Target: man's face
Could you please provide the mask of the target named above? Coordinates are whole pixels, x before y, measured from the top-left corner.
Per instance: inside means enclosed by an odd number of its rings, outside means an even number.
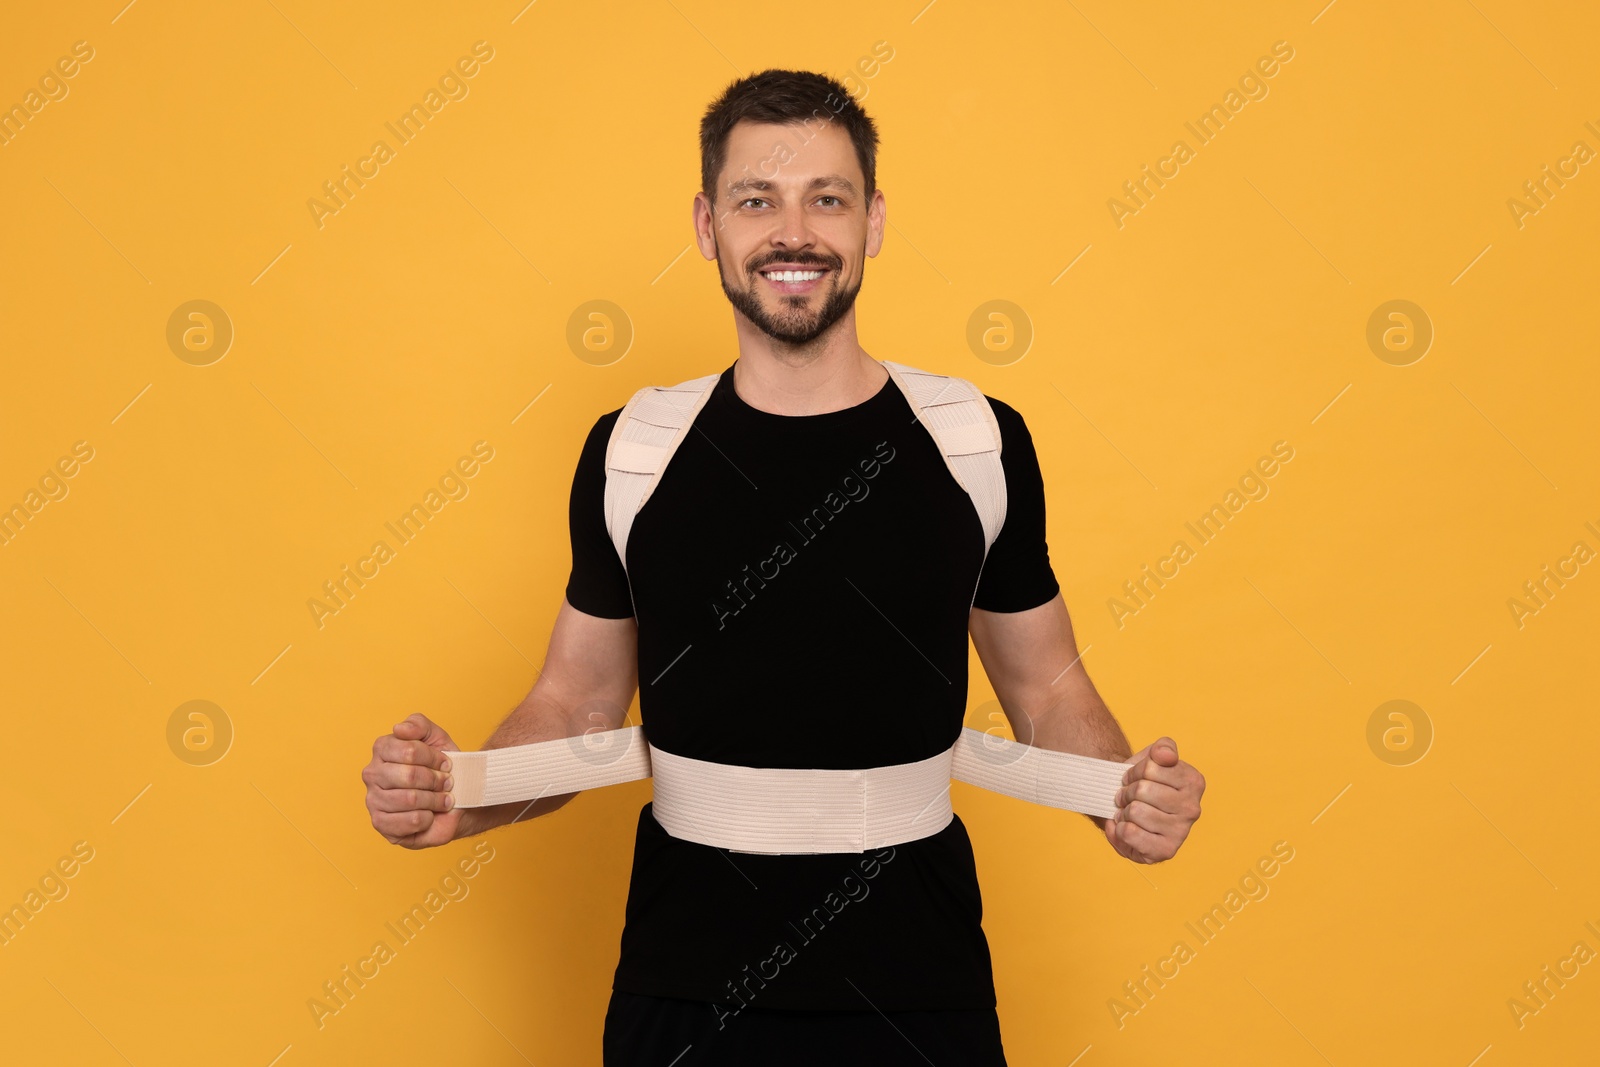
[[[801,347],[822,335],[851,309],[862,282],[865,257],[877,254],[882,244],[883,194],[876,190],[870,203],[864,195],[864,178],[848,133],[824,111],[807,124],[777,125],[741,122],[731,131],[714,204],[696,196],[696,223],[703,254],[717,259],[722,288],[737,311],[773,339]]]

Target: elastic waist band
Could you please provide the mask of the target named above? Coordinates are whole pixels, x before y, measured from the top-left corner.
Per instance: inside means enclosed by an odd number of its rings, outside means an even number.
[[[650,745],[639,726],[511,747],[471,752],[450,751],[456,808],[470,808],[536,799],[655,777],[654,815],[670,836],[742,852],[770,854],[855,853],[920,839],[942,831],[953,818],[948,784],[954,779],[1032,803],[1104,817],[1116,815],[1115,797],[1129,764],[1040,748],[964,727],[953,748],[917,762],[852,770],[763,768],[717,763],[668,753]]]

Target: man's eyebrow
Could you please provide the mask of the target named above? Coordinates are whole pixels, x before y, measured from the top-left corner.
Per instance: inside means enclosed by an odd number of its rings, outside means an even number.
[[[747,192],[767,192],[774,189],[776,183],[766,179],[754,178],[744,178],[729,184],[727,191],[729,195],[736,195]],[[858,194],[855,185],[846,177],[836,174],[817,176],[807,186],[808,191],[822,188],[835,187],[841,188],[853,196]]]

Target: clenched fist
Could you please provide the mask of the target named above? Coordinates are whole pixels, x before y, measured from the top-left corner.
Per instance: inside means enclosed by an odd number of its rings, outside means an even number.
[[[1176,743],[1169,737],[1162,737],[1128,759],[1129,766],[1116,797],[1117,814],[1105,823],[1105,832],[1111,846],[1124,857],[1142,863],[1157,863],[1174,857],[1201,813],[1200,801],[1207,782],[1197,769],[1179,758]]]
[[[373,759],[361,772],[366,789],[366,802],[374,828],[391,843],[414,849],[440,846],[455,839],[463,811],[453,808],[450,752],[459,750],[445,731],[418,712],[395,726],[392,733],[378,737],[373,744]]]

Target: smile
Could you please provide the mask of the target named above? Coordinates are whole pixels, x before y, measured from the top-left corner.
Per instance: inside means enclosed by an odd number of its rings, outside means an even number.
[[[821,279],[829,272],[825,269],[799,270],[793,269],[776,270],[759,272],[777,292],[784,294],[806,294],[818,289]]]

